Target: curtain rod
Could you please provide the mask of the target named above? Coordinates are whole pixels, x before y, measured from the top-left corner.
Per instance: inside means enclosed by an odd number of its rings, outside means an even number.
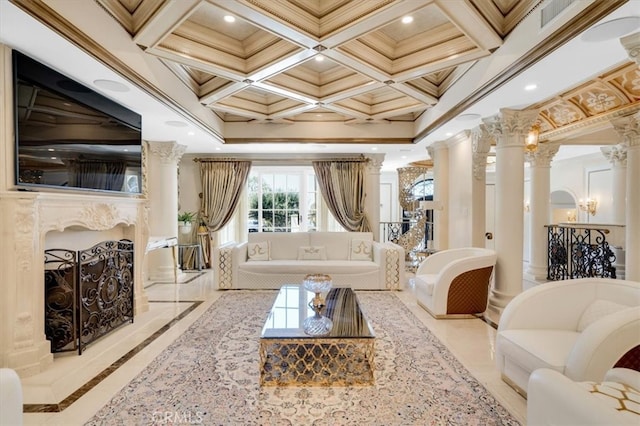
[[[244,157],[216,157],[200,158],[198,157],[193,159],[194,162],[225,162],[248,161],[254,163],[258,163],[265,162],[272,163],[275,161],[292,162],[290,163],[301,162],[326,161],[337,162],[367,162],[371,160],[363,155],[358,156],[360,157],[301,157],[279,158],[266,158]]]

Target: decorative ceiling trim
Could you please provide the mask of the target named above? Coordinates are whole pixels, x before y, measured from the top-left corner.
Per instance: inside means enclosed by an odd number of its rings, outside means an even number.
[[[304,144],[308,143],[337,144],[376,144],[380,145],[385,144],[412,144],[412,138],[329,138],[258,138],[228,138],[224,141],[228,144],[266,143],[272,143],[276,144],[281,143],[300,143]]]
[[[582,32],[602,19],[616,9],[626,3],[629,0],[611,0],[604,2],[598,1],[594,2],[579,14],[571,25],[565,25],[544,41],[524,55],[515,65],[490,80],[481,87],[459,102],[445,113],[437,118],[415,136],[414,143],[422,139],[475,104],[506,83]]]

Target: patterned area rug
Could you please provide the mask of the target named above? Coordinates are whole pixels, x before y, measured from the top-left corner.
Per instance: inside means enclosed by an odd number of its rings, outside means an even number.
[[[429,331],[392,292],[357,292],[360,302],[376,333],[375,385],[358,387],[260,387],[259,382],[258,340],[261,330],[276,295],[275,291],[231,291],[225,293],[180,337],[164,351],[90,420],[87,425],[202,424],[209,425],[515,425],[519,424]]]

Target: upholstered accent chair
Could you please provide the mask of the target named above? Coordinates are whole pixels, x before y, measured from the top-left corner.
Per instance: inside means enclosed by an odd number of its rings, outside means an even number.
[[[540,367],[558,371],[574,381],[602,381],[607,371],[615,366],[629,365],[629,361],[621,362],[637,351],[636,347],[640,344],[640,282],[597,278],[582,278],[541,284],[518,295],[507,305],[500,318],[496,340],[496,360],[503,379],[523,395],[527,395],[527,386],[531,373]]]
[[[445,250],[437,252],[427,257],[418,267],[414,281],[415,285],[415,292],[418,304],[436,318],[473,318],[487,310],[488,294],[497,258],[496,252],[490,249],[469,247]]]
[[[529,395],[527,409],[527,422],[529,426],[572,425],[594,426],[599,425],[640,425],[640,372],[631,369],[615,368],[608,371],[602,382],[575,382],[557,371],[542,368],[533,372],[528,383]]]

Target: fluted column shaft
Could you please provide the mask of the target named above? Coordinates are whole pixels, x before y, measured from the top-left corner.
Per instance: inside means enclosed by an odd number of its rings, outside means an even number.
[[[530,189],[531,193],[530,208],[530,219],[529,223],[530,229],[530,262],[526,272],[537,280],[544,280],[547,275],[547,232],[545,226],[549,223],[550,197],[550,165],[554,155],[558,152],[559,144],[539,144],[536,151],[527,153],[526,157],[530,165]]]
[[[625,264],[625,278],[634,281],[640,281],[640,247],[640,190],[638,190],[638,184],[640,181],[640,114],[636,114],[635,116],[622,118],[614,121],[613,124],[615,129],[622,137],[624,146],[626,146],[627,173],[626,188],[626,207],[625,246],[626,258],[630,260]]]
[[[380,171],[385,155],[383,154],[370,154],[366,156],[369,160],[366,170],[367,174],[365,193],[366,193],[365,204],[365,211],[372,230],[374,241],[380,241]]]
[[[472,159],[473,165],[472,194],[472,245],[475,247],[485,247],[486,217],[486,169],[487,159],[493,137],[489,132],[485,125],[481,124],[471,132],[473,147],[473,155]]]
[[[434,194],[433,199],[441,204],[442,210],[434,210],[434,249],[439,250],[443,250],[449,248],[449,221],[448,217],[449,213],[449,165],[449,156],[447,144],[443,142],[436,142],[427,148],[429,154],[434,164],[433,172],[434,186]]]
[[[537,117],[539,111],[519,111],[507,109],[501,109],[500,114],[483,120],[489,131],[496,139],[496,202],[495,221],[497,225],[495,232],[495,247],[498,257],[494,282],[489,301],[489,309],[494,313],[500,314],[509,301],[523,290],[523,263],[524,219],[523,215],[524,193],[524,148],[526,135]]]
[[[178,236],[178,182],[177,169],[178,163],[185,151],[186,147],[175,142],[147,142],[148,163],[147,187],[149,203],[149,236]],[[172,254],[170,250],[156,250],[149,253],[148,260],[148,266],[149,270],[148,279],[155,281],[173,281],[175,270]]]

